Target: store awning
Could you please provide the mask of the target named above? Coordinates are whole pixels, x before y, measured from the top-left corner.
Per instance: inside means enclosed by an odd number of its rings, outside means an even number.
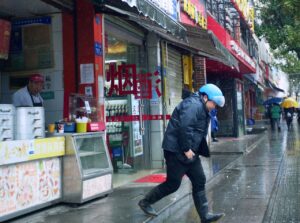
[[[237,71],[239,71],[239,67],[238,62],[235,58],[218,39],[213,33],[214,32],[208,31],[209,32],[211,36],[215,46],[217,50],[221,52],[224,57],[225,57],[227,62],[233,67],[237,69]]]
[[[187,30],[187,37],[189,44],[192,48],[199,50],[199,54],[206,53],[210,59],[218,61],[228,66],[236,68],[239,72],[239,69],[238,62],[234,57],[219,41],[215,35],[211,32],[201,28],[188,25],[184,25],[184,26]]]
[[[277,91],[282,92],[284,93],[285,91],[284,90],[277,87],[277,86],[267,79],[265,79],[266,85],[268,87],[272,89]]]
[[[258,84],[257,80],[255,80],[254,76],[250,74],[244,74],[243,77],[252,83],[256,85],[257,84]]]
[[[102,5],[97,9],[103,12],[110,13],[116,13],[131,21],[136,23],[150,32],[154,32],[155,33],[162,38],[168,41],[169,43],[192,52],[192,53],[197,54],[222,63],[230,67],[234,67],[239,71],[238,62],[234,57],[230,57],[230,52],[228,52],[226,48],[218,47],[215,46],[215,41],[212,40],[214,34],[207,31],[203,29],[187,25],[182,25],[186,30],[186,38],[182,39],[169,33],[169,31],[156,24],[152,21],[145,17],[138,14],[109,5]]]
[[[95,4],[101,7],[103,4],[108,5],[131,12],[136,12],[143,15],[148,18],[155,22],[168,31],[181,39],[184,39],[186,35],[186,31],[184,27],[178,22],[172,18],[166,13],[156,6],[149,0],[118,0],[120,1],[114,0],[92,0]]]

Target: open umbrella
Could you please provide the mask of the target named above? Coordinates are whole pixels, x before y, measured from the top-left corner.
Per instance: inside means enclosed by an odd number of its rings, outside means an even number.
[[[283,99],[278,97],[272,97],[274,98],[270,98],[263,102],[263,105],[270,105],[275,103],[276,104],[280,104],[281,103]]]
[[[293,108],[298,108],[299,106],[298,102],[294,99],[289,97],[290,98],[286,98],[281,104],[281,107],[286,108],[290,108],[295,107]]]

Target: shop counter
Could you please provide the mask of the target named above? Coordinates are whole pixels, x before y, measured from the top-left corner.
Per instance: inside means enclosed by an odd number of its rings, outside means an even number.
[[[65,137],[52,137],[50,138],[46,138],[30,140],[21,140],[0,142],[0,222],[48,206],[61,201],[62,197],[62,181],[61,158],[65,153]]]

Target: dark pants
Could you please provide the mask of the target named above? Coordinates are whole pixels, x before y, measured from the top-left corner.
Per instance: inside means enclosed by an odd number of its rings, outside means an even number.
[[[288,129],[289,130],[290,130],[293,119],[293,117],[286,117],[286,121]]]
[[[272,121],[271,127],[273,131],[277,125],[278,130],[279,128],[280,130],[280,119],[278,118],[273,118],[271,119]]]
[[[216,139],[216,132],[215,131],[211,131],[211,135],[212,139]]]
[[[167,169],[167,178],[165,182],[157,186],[159,190],[163,195],[163,197],[168,195],[176,191],[180,186],[182,179],[182,177],[186,174],[189,178],[192,184],[193,189],[193,193],[196,193],[200,191],[204,191],[205,189],[206,178],[201,163],[199,156],[193,163],[189,164],[184,164],[179,161],[176,157],[174,153],[166,151],[164,151],[164,156],[166,161]]]

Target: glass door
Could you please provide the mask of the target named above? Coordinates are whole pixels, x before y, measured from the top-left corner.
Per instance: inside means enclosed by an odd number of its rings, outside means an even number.
[[[122,25],[113,19],[109,17],[105,24],[105,39],[106,43],[105,66],[105,101],[106,113],[107,135],[107,143],[115,172],[132,172],[144,168],[143,158],[144,154],[142,129],[143,125],[142,113],[143,115],[143,107],[140,99],[135,99],[138,89],[138,75],[147,74],[146,54],[143,42],[144,34],[135,27],[131,27],[130,24],[125,24],[122,20]]]

